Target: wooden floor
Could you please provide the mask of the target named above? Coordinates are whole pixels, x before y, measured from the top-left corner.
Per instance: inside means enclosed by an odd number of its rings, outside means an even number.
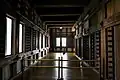
[[[23,75],[23,79],[22,78],[21,76],[20,76],[13,80],[16,80],[57,80],[58,78],[58,68],[31,68],[31,69],[24,73]],[[99,76],[96,72],[91,69],[70,69],[64,68],[63,71],[63,76],[64,80],[100,80],[99,77]],[[73,55],[75,54],[71,53],[67,53],[64,55],[61,54],[63,53],[51,53],[44,58],[49,59],[58,59],[59,56],[63,56],[63,59],[66,60],[66,59],[69,60],[78,60],[78,58]],[[58,66],[58,61],[43,61],[41,62],[43,63],[39,62],[38,66]],[[63,67],[79,67],[80,65],[80,63],[78,62],[70,62],[64,61],[63,63]]]

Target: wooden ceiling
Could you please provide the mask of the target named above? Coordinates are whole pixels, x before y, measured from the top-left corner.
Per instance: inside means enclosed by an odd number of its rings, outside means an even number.
[[[73,26],[76,21],[77,21],[84,9],[89,4],[90,0],[30,0],[33,6],[36,10],[36,11],[40,17],[43,22],[45,22],[45,24],[51,26],[49,27],[53,26],[57,26],[65,24],[63,25],[66,26]]]

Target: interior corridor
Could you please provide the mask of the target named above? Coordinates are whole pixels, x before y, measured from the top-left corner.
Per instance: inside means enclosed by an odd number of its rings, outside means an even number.
[[[120,80],[120,0],[0,0],[0,58],[0,80],[60,80],[58,75],[59,71],[58,65],[60,61],[52,61],[58,59],[59,56],[63,56],[63,76],[64,80]],[[60,68],[60,72],[62,73],[62,68]],[[62,65],[62,63],[59,64]]]

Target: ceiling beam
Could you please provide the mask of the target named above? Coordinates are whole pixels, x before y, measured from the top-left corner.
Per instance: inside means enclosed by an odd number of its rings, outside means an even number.
[[[57,4],[59,5],[36,5],[33,7],[38,8],[61,8],[62,7],[64,8],[67,7],[65,8],[69,7],[67,8],[72,7],[85,7],[87,5],[81,5],[83,4],[79,5],[61,5]]]
[[[60,28],[60,26],[50,26],[52,27],[47,27],[50,28]],[[62,26],[62,28],[72,28],[72,26]]]
[[[42,16],[80,16],[80,14],[49,14],[47,15],[39,15]]]
[[[62,26],[69,25],[73,26],[75,24],[45,24],[48,25],[53,25]]]
[[[45,21],[45,23],[49,23],[56,22],[77,22],[75,20],[73,21]]]

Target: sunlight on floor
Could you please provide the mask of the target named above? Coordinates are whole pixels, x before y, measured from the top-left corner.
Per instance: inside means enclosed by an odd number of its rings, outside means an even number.
[[[59,57],[63,57],[63,60],[68,60],[68,56],[66,52],[63,56],[63,53],[56,53],[55,55],[55,59],[58,59]],[[63,69],[63,77],[66,78],[68,71],[67,73],[68,70],[67,69]],[[63,61],[63,67],[68,67],[68,62],[67,61]],[[55,68],[56,76],[58,76],[58,68]],[[58,66],[58,61],[55,61],[55,66]],[[60,71],[60,77],[61,75],[61,69]],[[61,66],[61,63],[60,64]]]

